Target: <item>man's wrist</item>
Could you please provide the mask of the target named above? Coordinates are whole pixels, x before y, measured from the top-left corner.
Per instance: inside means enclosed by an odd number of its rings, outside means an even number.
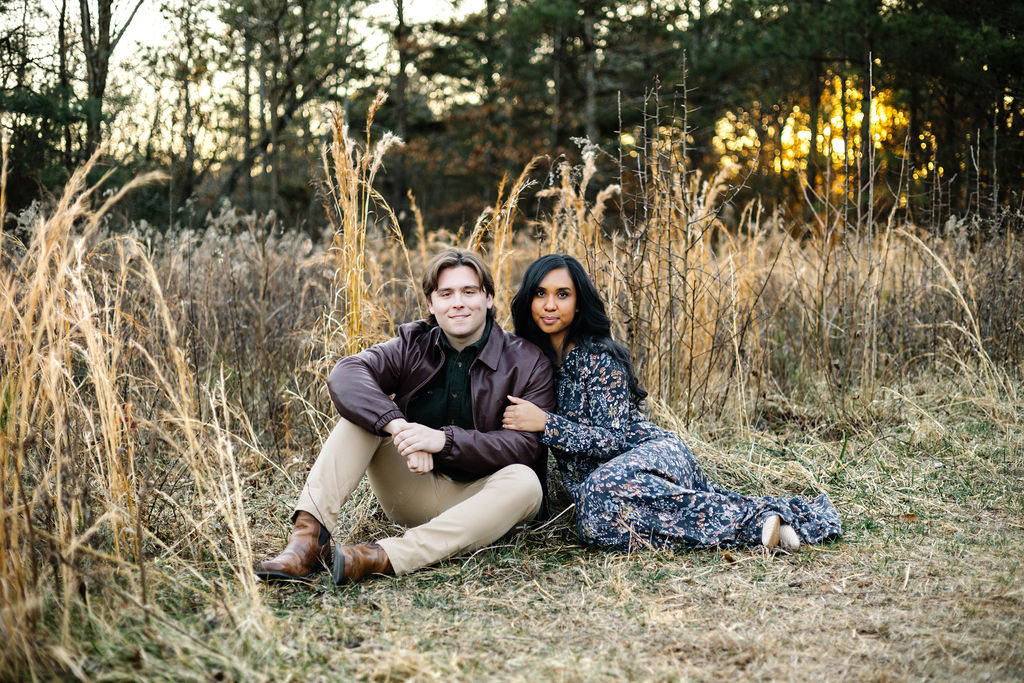
[[[409,423],[403,418],[396,418],[387,423],[383,428],[383,431],[392,436],[402,428]]]
[[[436,429],[438,436],[439,444],[439,448],[431,453],[438,454],[442,452],[445,448],[448,442],[448,436],[446,432],[442,429]]]
[[[444,434],[444,442],[442,447],[439,451],[435,453],[435,457],[445,457],[450,456],[453,447],[454,435],[454,431],[450,426],[445,426],[438,429]]]

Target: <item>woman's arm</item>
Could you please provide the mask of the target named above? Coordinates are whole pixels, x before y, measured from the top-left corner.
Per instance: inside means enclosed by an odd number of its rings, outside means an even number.
[[[605,353],[590,354],[586,362],[587,371],[569,380],[579,391],[568,398],[569,405],[559,406],[560,411],[572,414],[584,422],[578,422],[558,414],[543,411],[528,402],[513,400],[513,405],[506,409],[504,423],[506,428],[528,431],[543,431],[541,443],[567,452],[586,454],[601,460],[606,460],[626,450],[628,430],[630,423],[630,398],[627,376],[620,364]],[[587,412],[584,416],[578,414],[585,408]]]

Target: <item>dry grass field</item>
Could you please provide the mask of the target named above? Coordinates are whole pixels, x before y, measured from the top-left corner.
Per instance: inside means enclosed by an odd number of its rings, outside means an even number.
[[[198,229],[162,233],[142,224],[114,231],[116,202],[76,174],[60,201],[14,218],[0,233],[0,680],[706,680],[724,678],[795,680],[1019,680],[1024,677],[1024,378],[1024,254],[1019,213],[954,218],[942,226],[920,226],[893,214],[853,227],[836,208],[823,207],[805,227],[747,206],[729,229],[717,220],[727,181],[688,175],[668,154],[654,157],[639,182],[595,189],[592,152],[579,167],[553,169],[540,216],[529,222],[518,211],[532,169],[497,189],[494,207],[459,236],[412,227],[408,248],[389,209],[371,187],[390,141],[353,140],[339,120],[325,156],[324,199],[333,230],[316,240],[227,206]],[[643,374],[654,419],[682,433],[715,480],[747,494],[827,492],[843,516],[843,539],[790,554],[749,550],[610,553],[579,544],[570,508],[541,527],[525,529],[486,549],[407,576],[335,588],[326,576],[314,586],[262,586],[251,575],[252,564],[279,549],[288,532],[290,507],[333,417],[323,381],[335,358],[388,336],[396,324],[422,314],[414,275],[439,244],[479,247],[495,268],[502,320],[523,266],[542,252],[568,250],[590,267]],[[348,503],[335,537],[367,539],[388,526],[365,487]],[[642,206],[644,210],[609,217],[613,206]]]

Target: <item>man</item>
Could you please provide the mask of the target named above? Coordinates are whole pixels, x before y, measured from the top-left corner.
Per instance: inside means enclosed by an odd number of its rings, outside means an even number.
[[[547,411],[554,408],[551,365],[542,352],[533,345],[502,330],[493,319],[493,280],[487,266],[472,252],[451,248],[434,257],[421,281],[431,318],[400,326],[398,337],[338,361],[328,378],[328,389],[341,416],[308,475],[293,516],[294,528],[284,552],[261,565],[256,574],[264,580],[310,580],[331,559],[330,534],[342,506],[365,473],[386,515],[409,528],[403,536],[353,545],[338,545],[334,550],[333,577],[338,584],[359,580],[371,574],[403,574],[497,540],[514,526],[535,516],[542,504],[546,454],[536,434],[502,429],[501,422],[508,395],[525,397]]]

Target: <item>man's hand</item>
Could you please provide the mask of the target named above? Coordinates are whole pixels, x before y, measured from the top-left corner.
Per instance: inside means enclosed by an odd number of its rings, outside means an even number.
[[[407,422],[397,427],[393,434],[394,444],[399,453],[407,459],[407,465],[410,471],[417,474],[425,474],[433,470],[433,453],[439,452],[443,449],[446,438],[444,432],[416,423]]]
[[[444,447],[445,437],[443,432],[431,429],[417,423],[411,423],[404,419],[399,418],[388,423],[383,429],[387,433],[391,434],[397,451],[407,459],[407,465],[410,471],[417,474],[425,474],[431,472],[434,466],[433,453],[438,452]],[[439,446],[436,436],[440,435]],[[437,450],[431,450],[435,445]]]
[[[433,454],[419,451],[407,456],[407,465],[409,470],[416,474],[426,474],[433,470]]]
[[[408,423],[395,430],[392,434],[396,448],[400,454],[407,458],[418,451],[428,454],[438,453],[444,448],[446,437],[443,431],[430,428],[420,424]]]
[[[528,400],[512,396],[506,396],[512,404],[504,410],[502,426],[506,429],[529,432],[543,432],[547,421],[547,413]]]

